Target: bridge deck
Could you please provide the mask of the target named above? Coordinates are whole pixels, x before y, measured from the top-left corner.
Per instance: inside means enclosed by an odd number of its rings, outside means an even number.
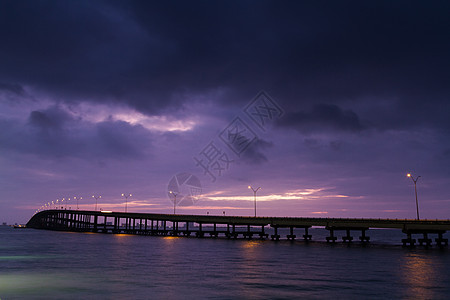
[[[448,240],[443,238],[443,234],[450,229],[450,220],[383,219],[349,218],[313,218],[291,217],[251,217],[200,215],[157,214],[147,213],[104,212],[96,211],[64,210],[46,210],[34,215],[26,225],[30,228],[73,231],[84,231],[114,233],[127,233],[155,235],[180,235],[189,236],[192,232],[198,237],[209,235],[215,237],[224,234],[227,238],[242,236],[250,239],[253,235],[263,238],[268,236],[264,228],[271,227],[276,232],[270,237],[277,240],[281,237],[278,233],[278,228],[290,228],[290,233],[286,238],[295,240],[294,228],[303,228],[305,231],[304,240],[312,239],[308,232],[309,227],[323,227],[330,231],[330,235],[326,241],[335,242],[336,238],[333,231],[344,230],[348,233],[343,239],[344,242],[350,242],[354,239],[350,236],[350,231],[361,231],[362,235],[360,238],[361,242],[368,242],[370,238],[365,235],[366,230],[376,228],[401,229],[408,237],[402,240],[404,245],[414,245],[415,241],[411,234],[423,234],[423,239],[419,239],[419,243],[431,247],[431,240],[427,234],[437,234],[436,243],[441,246],[448,245]],[[192,224],[197,224],[196,228]]]

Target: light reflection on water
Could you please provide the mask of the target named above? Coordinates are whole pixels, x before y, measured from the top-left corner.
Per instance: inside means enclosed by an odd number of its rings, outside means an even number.
[[[435,293],[435,282],[439,280],[438,276],[442,274],[448,266],[437,264],[433,258],[428,255],[428,253],[420,253],[412,252],[404,256],[401,270],[404,283],[408,288],[405,292],[407,297],[411,299],[413,298],[428,299],[436,299],[440,293]]]
[[[450,250],[411,250],[395,247],[329,245],[325,243],[312,243],[280,241],[209,239],[162,237],[147,237],[121,234],[115,235],[71,233],[31,230],[1,230],[0,243],[10,245],[6,248],[0,248],[0,299],[90,299],[94,298],[109,299],[127,298],[138,299],[187,299],[194,298],[239,299],[345,298],[445,298],[450,291],[450,274],[445,266],[450,265]],[[377,234],[381,240],[382,232],[378,230]]]

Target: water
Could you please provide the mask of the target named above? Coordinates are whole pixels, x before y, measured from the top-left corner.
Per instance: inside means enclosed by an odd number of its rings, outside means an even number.
[[[301,241],[274,241],[181,238],[57,232],[40,230],[0,227],[0,299],[236,299],[331,299],[374,299],[378,298],[421,299],[447,299],[450,292],[450,249],[410,249],[397,246],[402,235],[397,231],[387,230],[367,231],[373,241],[372,245],[364,247],[355,242],[351,247],[342,244],[332,245],[321,242],[305,243]],[[326,233],[323,229],[312,229],[313,239],[318,239]]]

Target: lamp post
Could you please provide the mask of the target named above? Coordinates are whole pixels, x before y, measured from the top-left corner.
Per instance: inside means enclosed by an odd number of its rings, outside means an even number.
[[[174,212],[173,212],[175,215],[176,207],[176,198],[178,194],[172,191],[169,191],[170,194],[174,195]]]
[[[82,200],[82,197],[75,197],[73,198],[77,200],[77,211],[79,208],[79,200]]]
[[[415,191],[416,207],[417,216],[417,220],[420,220],[419,215],[418,199],[417,194],[417,183],[418,179],[422,176],[417,176],[414,180],[414,177],[409,173],[408,172],[407,177],[410,177],[414,183]]]
[[[95,206],[95,211],[97,211],[97,205],[98,199],[101,199],[101,195],[97,196],[93,195],[92,198],[95,198],[96,201]],[[78,208],[78,205],[77,206]]]
[[[130,197],[133,195],[131,194],[125,194],[123,193],[121,194],[124,198],[125,196],[126,201],[125,208],[125,212],[127,212],[127,201],[128,197]]]
[[[256,194],[259,189],[261,189],[261,187],[259,187],[255,189],[251,186],[249,184],[248,189],[251,189],[254,193],[254,202],[255,218],[257,214],[256,213]]]

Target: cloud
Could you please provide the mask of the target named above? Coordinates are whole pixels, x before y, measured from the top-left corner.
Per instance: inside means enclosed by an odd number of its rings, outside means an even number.
[[[11,199],[31,199],[30,194],[47,197],[43,190],[54,192],[103,189],[118,195],[127,188],[153,195],[162,187],[160,201],[170,205],[165,194],[166,181],[178,171],[202,172],[192,160],[236,115],[245,118],[243,109],[259,90],[265,89],[287,113],[276,125],[279,130],[254,131],[260,138],[241,154],[228,157],[236,161],[210,189],[222,186],[228,190],[254,182],[272,188],[274,196],[298,187],[337,186],[336,194],[371,195],[392,203],[402,198],[403,170],[417,170],[425,179],[433,173],[443,181],[428,198],[444,199],[447,194],[447,169],[450,129],[449,83],[450,49],[448,13],[450,6],[447,2],[399,1],[352,1],[324,3],[319,1],[278,2],[262,0],[256,3],[243,1],[213,2],[87,1],[24,1],[0,0],[0,161],[5,163],[3,188]],[[312,212],[332,212],[324,201],[323,206],[311,207]],[[38,169],[54,175],[52,181],[43,173],[29,173],[25,169]],[[280,210],[296,212],[294,204],[287,209],[277,204]],[[355,202],[366,206],[369,197]],[[96,162],[98,168],[94,175],[91,168]]]
[[[262,151],[273,146],[273,143],[271,142],[266,141],[262,139],[257,139],[244,151],[240,159],[245,163],[251,165],[260,164],[264,163],[268,161],[268,159],[264,153]]]
[[[237,2],[218,3],[212,2],[187,3],[175,0],[176,5],[141,1],[112,1],[36,2],[2,1],[0,8],[0,81],[33,87],[65,102],[83,101],[125,104],[145,114],[158,114],[163,110],[175,111],[193,99],[186,95],[201,95],[220,88],[227,89],[232,97],[218,97],[212,100],[224,105],[231,103],[245,104],[258,90],[265,89],[279,97],[293,111],[299,111],[298,97],[312,103],[330,103],[338,105],[347,100],[362,102],[369,108],[371,104],[366,96],[396,97],[401,105],[398,112],[411,103],[417,105],[412,117],[419,116],[425,101],[440,104],[450,91],[446,83],[448,78],[450,42],[444,38],[450,30],[446,12],[449,5],[442,2],[424,3],[418,1],[379,3],[348,1],[346,5],[338,2],[325,5],[318,3],[296,2],[278,6],[269,0],[257,3]]]
[[[0,137],[0,142],[3,146],[0,150],[7,150],[24,154],[30,154],[50,159],[57,158],[74,158],[91,160],[126,159],[139,159],[149,154],[153,138],[150,132],[139,125],[134,125],[121,121],[107,120],[97,123],[86,122],[81,118],[73,116],[56,105],[43,110],[32,111],[29,116],[27,124],[23,124],[16,120],[0,120],[0,125],[3,133]]]
[[[310,112],[301,111],[297,112],[287,113],[278,123],[279,126],[285,128],[292,128],[304,133],[327,130],[328,131],[335,131],[358,132],[364,129],[364,127],[361,123],[357,114],[350,110],[343,110],[336,105],[328,104],[315,104]]]
[[[11,93],[17,95],[23,95],[25,91],[24,92],[24,88],[20,85],[18,84],[10,83],[0,82],[0,91],[3,91]]]
[[[43,131],[54,130],[56,131],[63,130],[64,123],[74,121],[70,115],[63,110],[59,109],[56,105],[43,111],[31,111],[29,118],[29,124],[33,127],[39,130]]]

